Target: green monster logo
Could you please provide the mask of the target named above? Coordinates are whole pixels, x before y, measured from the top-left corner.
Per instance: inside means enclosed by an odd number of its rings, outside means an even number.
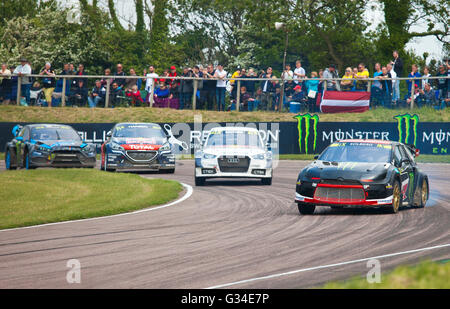
[[[298,141],[300,152],[302,152],[303,151],[302,146],[302,140],[304,137],[304,141],[303,139],[305,145],[304,150],[307,155],[309,150],[308,148],[310,133],[311,123],[311,119],[313,122],[313,126],[312,124],[313,132],[313,151],[317,150],[316,149],[317,133],[317,127],[319,120],[319,116],[317,115],[312,115],[308,113],[309,114],[300,114],[293,117],[297,119],[298,127],[298,134],[299,138]],[[305,136],[303,137],[303,128],[302,123],[304,119]]]
[[[413,200],[414,186],[414,174],[415,173],[411,172],[409,174],[409,199],[412,200]]]
[[[414,138],[413,142],[414,146],[416,146],[417,138],[417,127],[419,120],[419,116],[416,114],[412,115],[408,114],[403,114],[405,115],[398,115],[393,118],[397,120],[397,121],[399,137],[399,142],[404,142],[402,143],[408,144],[410,135],[411,120],[413,120],[413,130]],[[403,121],[405,124],[405,134],[403,134]]]

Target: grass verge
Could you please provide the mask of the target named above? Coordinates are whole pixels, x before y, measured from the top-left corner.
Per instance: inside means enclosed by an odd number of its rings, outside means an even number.
[[[107,109],[99,108],[94,109],[88,108],[77,108],[65,107],[54,108],[28,107],[8,105],[9,106],[0,106],[0,122],[27,122],[86,123],[90,122],[97,123],[113,123],[130,121],[135,122],[193,122],[195,114],[201,114],[204,122],[279,122],[294,121],[295,114],[288,113],[266,112],[230,112],[179,110],[160,108],[148,108],[144,107]],[[432,108],[408,109],[390,109],[378,108],[362,113],[319,114],[320,121],[327,122],[395,122],[393,117],[400,114],[409,113],[415,113],[419,115],[420,121],[427,122],[446,122],[450,121],[450,109],[436,110]]]
[[[328,283],[323,287],[326,289],[450,289],[450,262],[445,263],[426,261],[414,266],[401,266],[388,273],[381,275],[381,283],[368,283],[366,278],[354,278],[341,282],[336,282]]]
[[[2,199],[2,207],[0,207],[0,229],[19,227],[55,222],[111,215],[140,209],[155,205],[160,205],[177,198],[182,189],[181,183],[173,181],[158,179],[146,179],[134,174],[117,174],[88,169],[40,169],[36,170],[29,170],[7,171],[0,174],[0,195]]]

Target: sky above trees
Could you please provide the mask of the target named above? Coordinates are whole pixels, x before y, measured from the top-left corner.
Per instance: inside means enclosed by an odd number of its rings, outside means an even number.
[[[416,54],[421,55],[425,52],[429,53],[431,57],[438,59],[444,57],[443,47],[443,43],[432,36],[427,36],[414,39],[406,45],[408,50],[409,49],[415,50]],[[120,20],[125,28],[130,21],[133,25],[136,21],[136,15],[134,9],[134,0],[114,0],[116,5],[117,13],[120,17]],[[364,14],[365,18],[370,22],[369,30],[375,30],[378,25],[384,21],[384,16],[382,6],[378,0],[368,1],[368,7]],[[412,27],[411,31],[425,31],[427,27],[426,23],[421,22],[417,25]],[[68,0],[60,2],[67,6],[77,6],[80,0]],[[107,8],[107,0],[99,0],[99,4]],[[145,22],[149,22],[148,17]]]

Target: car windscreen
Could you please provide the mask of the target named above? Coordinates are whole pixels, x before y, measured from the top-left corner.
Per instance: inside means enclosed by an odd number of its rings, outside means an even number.
[[[31,139],[42,141],[43,140],[72,140],[79,141],[82,139],[77,132],[73,128],[66,126],[55,126],[51,127],[43,126],[38,127],[33,127],[31,130]]]
[[[207,146],[212,147],[234,146],[251,147],[262,148],[262,144],[259,135],[257,131],[214,131],[214,130],[210,132],[207,143]]]
[[[166,141],[166,136],[160,126],[156,125],[138,124],[120,124],[122,125],[117,125],[114,129],[112,137],[116,138],[135,139],[150,139],[154,140],[154,144],[162,144]]]
[[[345,142],[341,143],[337,142],[332,144],[320,155],[319,160],[333,162],[369,162],[380,163],[389,162],[391,156],[392,146],[388,144],[380,143],[359,143]]]

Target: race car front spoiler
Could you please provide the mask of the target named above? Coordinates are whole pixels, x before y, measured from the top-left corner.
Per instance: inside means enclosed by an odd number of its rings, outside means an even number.
[[[56,152],[48,153],[42,153],[35,151],[31,153],[30,162],[32,166],[39,167],[95,167],[96,163],[96,159],[95,155],[91,156],[86,155],[80,152],[76,152],[69,154],[60,153]]]
[[[112,153],[107,155],[107,163],[108,167],[120,170],[148,171],[170,170],[175,168],[175,156],[171,153],[156,153],[151,159],[147,160],[135,160],[129,156],[125,153],[117,151],[113,151]]]
[[[196,167],[195,172],[195,177],[214,178],[268,178],[272,177],[272,168],[251,167],[245,172],[222,172],[219,168],[215,167]]]
[[[330,199],[326,202],[319,199],[303,196],[296,192],[295,198],[295,202],[300,203],[305,203],[312,204],[318,206],[354,206],[352,207],[359,206],[381,206],[388,205],[392,204],[393,196],[391,196],[381,199],[373,199],[369,200],[365,199],[361,201],[362,200],[351,201],[353,200],[337,200],[339,199],[331,200]]]

